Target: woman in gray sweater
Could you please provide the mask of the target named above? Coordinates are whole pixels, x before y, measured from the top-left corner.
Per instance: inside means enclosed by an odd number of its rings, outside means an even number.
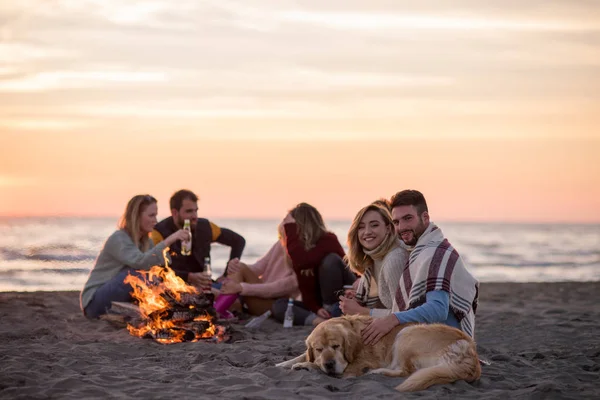
[[[408,252],[397,237],[389,210],[384,206],[376,202],[359,210],[348,233],[348,249],[347,260],[351,270],[361,276],[356,286],[356,293],[354,297],[340,296],[340,309],[347,315],[357,314],[370,315],[376,318],[384,317],[399,309],[395,297],[402,271],[408,264]]]
[[[82,291],[80,300],[81,308],[85,316],[89,318],[96,318],[110,310],[112,300],[124,302],[132,300],[131,293],[132,289],[130,285],[123,282],[128,274],[142,277],[137,270],[148,270],[157,265],[164,265],[163,250],[178,240],[186,240],[189,236],[188,232],[180,230],[169,236],[155,246],[148,236],[157,222],[157,202],[155,198],[149,195],[136,195],[128,203],[118,225],[119,229],[110,236],[105,243],[90,273]]]

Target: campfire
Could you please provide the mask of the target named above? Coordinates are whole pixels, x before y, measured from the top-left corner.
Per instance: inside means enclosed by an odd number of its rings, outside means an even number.
[[[199,293],[196,288],[187,284],[168,267],[155,266],[149,271],[144,273],[145,279],[130,275],[125,278],[124,282],[130,284],[133,289],[132,296],[137,300],[141,319],[137,322],[128,323],[127,328],[131,335],[146,338],[151,338],[160,343],[167,344],[191,341],[207,340],[220,342],[226,339],[224,326],[216,325],[216,313],[213,307],[214,294],[210,293]]]

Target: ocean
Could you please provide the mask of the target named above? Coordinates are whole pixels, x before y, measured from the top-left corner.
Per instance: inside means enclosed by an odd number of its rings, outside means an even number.
[[[439,226],[454,246],[465,259],[469,268],[477,279],[483,282],[540,282],[563,281],[600,281],[600,224],[526,224],[437,222]],[[0,291],[35,291],[80,290],[85,282],[88,274],[107,237],[116,229],[117,218],[90,218],[40,217],[22,218],[2,217],[0,221]],[[250,264],[259,258],[267,251],[277,238],[276,228],[280,220],[211,219],[217,225],[234,230],[246,238],[246,246],[242,260]],[[214,277],[223,272],[229,253],[229,248],[214,243],[211,253]],[[351,221],[326,221],[328,228],[336,234],[345,248],[346,237]]]

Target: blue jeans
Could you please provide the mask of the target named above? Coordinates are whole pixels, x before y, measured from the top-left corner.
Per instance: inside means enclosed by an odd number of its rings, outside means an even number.
[[[111,307],[111,301],[124,302],[131,302],[133,299],[131,295],[132,290],[132,286],[123,282],[128,274],[139,277],[141,279],[145,279],[145,275],[132,268],[125,268],[110,280],[97,289],[90,303],[84,308],[84,315],[89,319],[97,318],[101,315],[106,314]]]

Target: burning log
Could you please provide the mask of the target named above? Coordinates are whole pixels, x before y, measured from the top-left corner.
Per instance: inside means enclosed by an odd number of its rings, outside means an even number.
[[[186,323],[182,324],[182,327],[189,330],[196,332],[203,332],[210,328],[210,322],[205,320],[200,320],[198,321],[193,321]]]
[[[172,328],[170,329],[163,329],[156,331],[150,331],[143,337],[147,338],[151,338],[161,343],[173,343],[191,341],[195,339],[196,335],[193,331],[187,329],[177,328]]]
[[[213,307],[214,299],[214,295],[211,293],[174,293],[167,291],[163,293],[162,292],[161,297],[168,303],[169,307],[191,307],[203,309],[208,309]]]
[[[198,317],[206,316],[213,320],[214,316],[210,314],[208,310],[205,310],[193,308],[172,308],[160,310],[153,312],[147,317],[152,320],[157,318],[166,321],[170,321],[174,323],[180,323],[185,322],[192,321]]]

